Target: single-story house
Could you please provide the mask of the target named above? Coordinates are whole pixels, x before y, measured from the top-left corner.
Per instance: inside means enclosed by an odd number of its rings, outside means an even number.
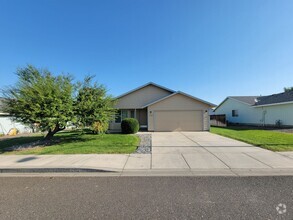
[[[286,92],[265,96],[230,96],[228,97],[216,107],[214,111],[216,115],[226,115],[226,119],[229,123],[249,125],[264,126],[293,126],[293,91],[288,91],[290,92]]]
[[[8,134],[11,129],[16,128],[19,132],[20,133],[27,133],[32,132],[32,129],[29,127],[21,123],[18,123],[12,120],[8,113],[4,112],[3,109],[4,98],[0,98],[0,134],[4,135]]]
[[[139,122],[141,128],[150,131],[206,131],[210,129],[208,110],[216,105],[208,102],[185,93],[179,91],[175,91],[151,82],[121,95],[117,97],[118,101],[116,108],[118,109],[118,113],[114,121],[110,123],[109,130],[119,130],[121,127],[121,121],[125,118],[136,118]]]

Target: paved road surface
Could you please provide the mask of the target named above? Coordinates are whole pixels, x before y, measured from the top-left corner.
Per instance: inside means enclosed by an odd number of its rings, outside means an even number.
[[[293,177],[0,177],[0,219],[293,219]],[[275,207],[280,203],[286,204],[286,213],[279,215]]]

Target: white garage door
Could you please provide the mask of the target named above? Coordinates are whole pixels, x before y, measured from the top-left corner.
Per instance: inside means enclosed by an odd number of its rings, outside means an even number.
[[[154,114],[154,130],[157,131],[199,131],[203,130],[203,116],[202,111],[155,111]]]

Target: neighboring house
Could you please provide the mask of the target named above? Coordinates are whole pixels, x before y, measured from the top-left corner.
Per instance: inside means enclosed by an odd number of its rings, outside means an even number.
[[[18,129],[19,133],[27,133],[31,132],[31,129],[27,126],[24,125],[20,123],[14,122],[11,117],[10,117],[8,113],[3,112],[3,104],[4,98],[0,98],[0,134],[4,134],[4,135],[8,134],[9,131],[14,128]]]
[[[209,130],[210,127],[209,122],[209,117],[208,113],[209,109],[215,106],[215,105],[200,99],[179,91],[177,92],[151,82],[117,97],[118,101],[116,108],[119,109],[115,121],[110,123],[110,130],[119,130],[121,126],[121,121],[125,118],[136,118],[139,122],[141,128],[150,131],[198,131]]]
[[[293,91],[266,96],[230,96],[225,99],[214,111],[216,115],[226,114],[226,120],[230,123],[240,124],[268,126],[293,126]]]

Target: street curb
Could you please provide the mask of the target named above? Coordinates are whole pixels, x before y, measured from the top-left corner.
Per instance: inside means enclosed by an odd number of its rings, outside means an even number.
[[[116,171],[105,170],[99,169],[81,168],[0,168],[0,173],[116,173]]]

